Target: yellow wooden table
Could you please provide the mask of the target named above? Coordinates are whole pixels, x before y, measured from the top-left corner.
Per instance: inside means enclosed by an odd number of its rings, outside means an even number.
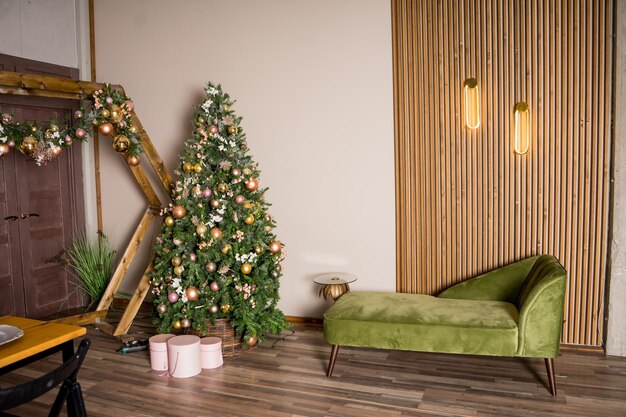
[[[24,335],[18,339],[0,346],[0,373],[6,373],[9,369],[2,368],[15,368],[10,365],[18,365],[24,361],[30,361],[54,352],[61,351],[63,354],[63,361],[68,359],[74,354],[73,341],[76,338],[86,334],[86,329],[82,327],[11,316],[0,316],[0,324],[10,325],[15,326],[23,330]]]

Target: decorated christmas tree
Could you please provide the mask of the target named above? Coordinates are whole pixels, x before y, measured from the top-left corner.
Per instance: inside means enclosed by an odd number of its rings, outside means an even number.
[[[263,340],[265,333],[279,333],[287,327],[284,315],[277,307],[283,248],[273,232],[275,222],[267,212],[269,205],[264,198],[266,188],[260,187],[258,167],[249,154],[244,134],[240,126],[241,118],[235,115],[231,108],[233,102],[220,86],[209,83],[206,89],[206,100],[195,109],[193,122],[195,129],[185,144],[176,173],[179,177],[172,189],[172,204],[161,212],[165,217],[161,233],[157,239],[154,269],[151,280],[158,332],[164,333],[176,329],[193,329],[201,333],[217,319],[226,318],[247,347]]]

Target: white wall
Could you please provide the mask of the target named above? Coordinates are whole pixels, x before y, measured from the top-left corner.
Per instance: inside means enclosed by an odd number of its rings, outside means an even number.
[[[276,233],[285,244],[288,255],[281,284],[281,309],[290,316],[320,316],[326,307],[311,279],[318,273],[337,271],[356,273],[359,277],[353,289],[395,291],[394,150],[390,0],[269,0],[260,2],[252,0],[222,1],[115,0],[95,3],[96,56],[98,80],[122,84],[136,104],[137,113],[169,169],[173,168],[191,127],[192,106],[200,101],[206,81],[218,82],[238,101],[234,108],[242,120],[252,154],[262,170],[261,184],[270,187],[267,197],[278,226]],[[115,154],[108,149],[102,152],[102,170],[104,229],[119,246],[124,246],[145,205],[141,196]]]

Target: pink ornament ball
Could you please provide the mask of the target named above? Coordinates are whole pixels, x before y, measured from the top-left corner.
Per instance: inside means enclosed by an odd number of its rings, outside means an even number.
[[[110,97],[106,97],[105,101],[106,101],[107,104],[111,104],[113,103],[113,99]]]
[[[213,193],[211,189],[207,188],[202,191],[202,193],[205,198],[209,198],[211,197]]]
[[[168,295],[168,301],[172,303],[174,303],[178,301],[179,297],[177,293],[172,291]]]
[[[75,133],[77,138],[84,138],[86,135],[86,131],[84,129],[80,128],[78,128]]]
[[[245,197],[242,195],[238,195],[235,197],[235,201],[236,203],[241,205],[242,204],[245,202]]]
[[[211,281],[210,287],[211,291],[215,292],[219,291],[219,284],[217,282],[213,281],[212,283]]]
[[[8,146],[11,148],[14,148],[15,146],[15,141],[12,140],[8,142]]]
[[[65,144],[70,145],[73,143],[73,140],[69,135],[65,137]]]
[[[216,134],[218,131],[218,130],[217,126],[213,125],[212,124],[209,128],[209,132],[212,134]]]

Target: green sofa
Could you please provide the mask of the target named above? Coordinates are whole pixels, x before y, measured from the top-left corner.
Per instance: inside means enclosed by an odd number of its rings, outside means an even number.
[[[554,256],[540,255],[508,265],[453,286],[437,296],[397,293],[365,292],[352,292],[342,295],[324,315],[324,338],[332,347],[327,374],[331,378],[340,345],[429,352],[519,357],[545,358],[551,394],[556,395],[553,359],[558,355],[563,317],[563,309],[566,286],[566,272]]]

